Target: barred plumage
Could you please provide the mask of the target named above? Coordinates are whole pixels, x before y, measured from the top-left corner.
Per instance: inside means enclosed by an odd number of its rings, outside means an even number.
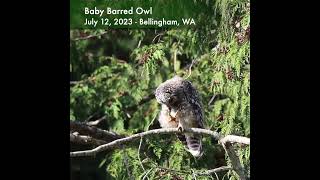
[[[203,111],[199,96],[196,90],[189,81],[185,80],[180,77],[176,76],[170,79],[159,85],[156,91],[155,95],[157,100],[162,106],[160,114],[158,119],[162,128],[178,128],[182,130],[182,132],[184,128],[204,128],[203,119]],[[202,136],[190,133],[184,133],[184,135],[178,135],[178,137],[182,143],[186,146],[187,150],[195,157],[199,157],[203,154],[202,147],[202,141],[201,143]]]

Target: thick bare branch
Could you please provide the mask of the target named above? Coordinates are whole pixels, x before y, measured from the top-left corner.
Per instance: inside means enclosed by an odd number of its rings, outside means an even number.
[[[102,140],[95,139],[91,137],[87,136],[84,136],[72,134],[70,132],[70,142],[73,142],[79,144],[86,144],[86,145],[88,144],[98,146],[104,144],[108,143],[107,142]]]
[[[226,136],[220,140],[221,143],[225,143],[224,144],[228,142],[233,143],[238,143],[243,144],[250,145],[250,138],[238,136],[232,135],[228,135]]]
[[[83,123],[72,121],[70,121],[70,130],[78,132],[83,135],[88,135],[94,138],[106,141],[106,142],[110,142],[116,139],[122,138],[126,136],[115,134],[117,133],[111,132],[94,127],[89,126]]]
[[[71,152],[70,155],[71,157],[84,156],[92,156],[102,151],[116,147],[123,144],[127,142],[130,142],[134,140],[148,135],[161,134],[165,134],[180,133],[180,131],[176,128],[167,128],[165,129],[156,129],[140,133],[127,137],[120,139],[115,140],[107,144],[102,145],[94,149],[85,151]],[[213,137],[218,140],[220,139],[220,137],[219,133],[204,129],[196,128],[193,128],[189,129],[185,129],[185,132],[190,132],[198,134],[205,134],[213,136]]]

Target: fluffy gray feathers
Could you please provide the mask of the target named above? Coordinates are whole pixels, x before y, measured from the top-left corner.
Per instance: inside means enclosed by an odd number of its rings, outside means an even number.
[[[178,128],[182,131],[186,128],[204,128],[203,119],[203,111],[199,96],[196,90],[189,81],[185,80],[179,76],[175,76],[159,85],[155,93],[156,98],[158,102],[162,105],[160,114],[158,119],[160,124],[162,128]],[[201,135],[197,135],[189,133],[185,133],[184,136],[178,136],[181,141],[185,144],[187,149],[194,157],[199,157],[203,154],[202,150]]]

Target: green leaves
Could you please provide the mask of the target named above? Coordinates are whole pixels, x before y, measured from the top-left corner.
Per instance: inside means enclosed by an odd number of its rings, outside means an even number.
[[[158,68],[158,64],[165,58],[164,55],[164,50],[163,52],[164,47],[163,44],[159,43],[157,44],[153,44],[148,46],[144,46],[140,48],[136,48],[131,55],[135,60],[138,64],[142,64],[143,66],[141,75],[147,77],[148,80],[150,76],[150,75],[154,75],[156,72]]]

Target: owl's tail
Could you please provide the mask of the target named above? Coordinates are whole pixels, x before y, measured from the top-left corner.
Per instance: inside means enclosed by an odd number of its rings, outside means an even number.
[[[178,135],[179,140],[183,143],[188,151],[195,157],[201,157],[203,155],[202,144],[202,137],[201,135],[197,135],[189,133],[185,133],[184,135]]]

